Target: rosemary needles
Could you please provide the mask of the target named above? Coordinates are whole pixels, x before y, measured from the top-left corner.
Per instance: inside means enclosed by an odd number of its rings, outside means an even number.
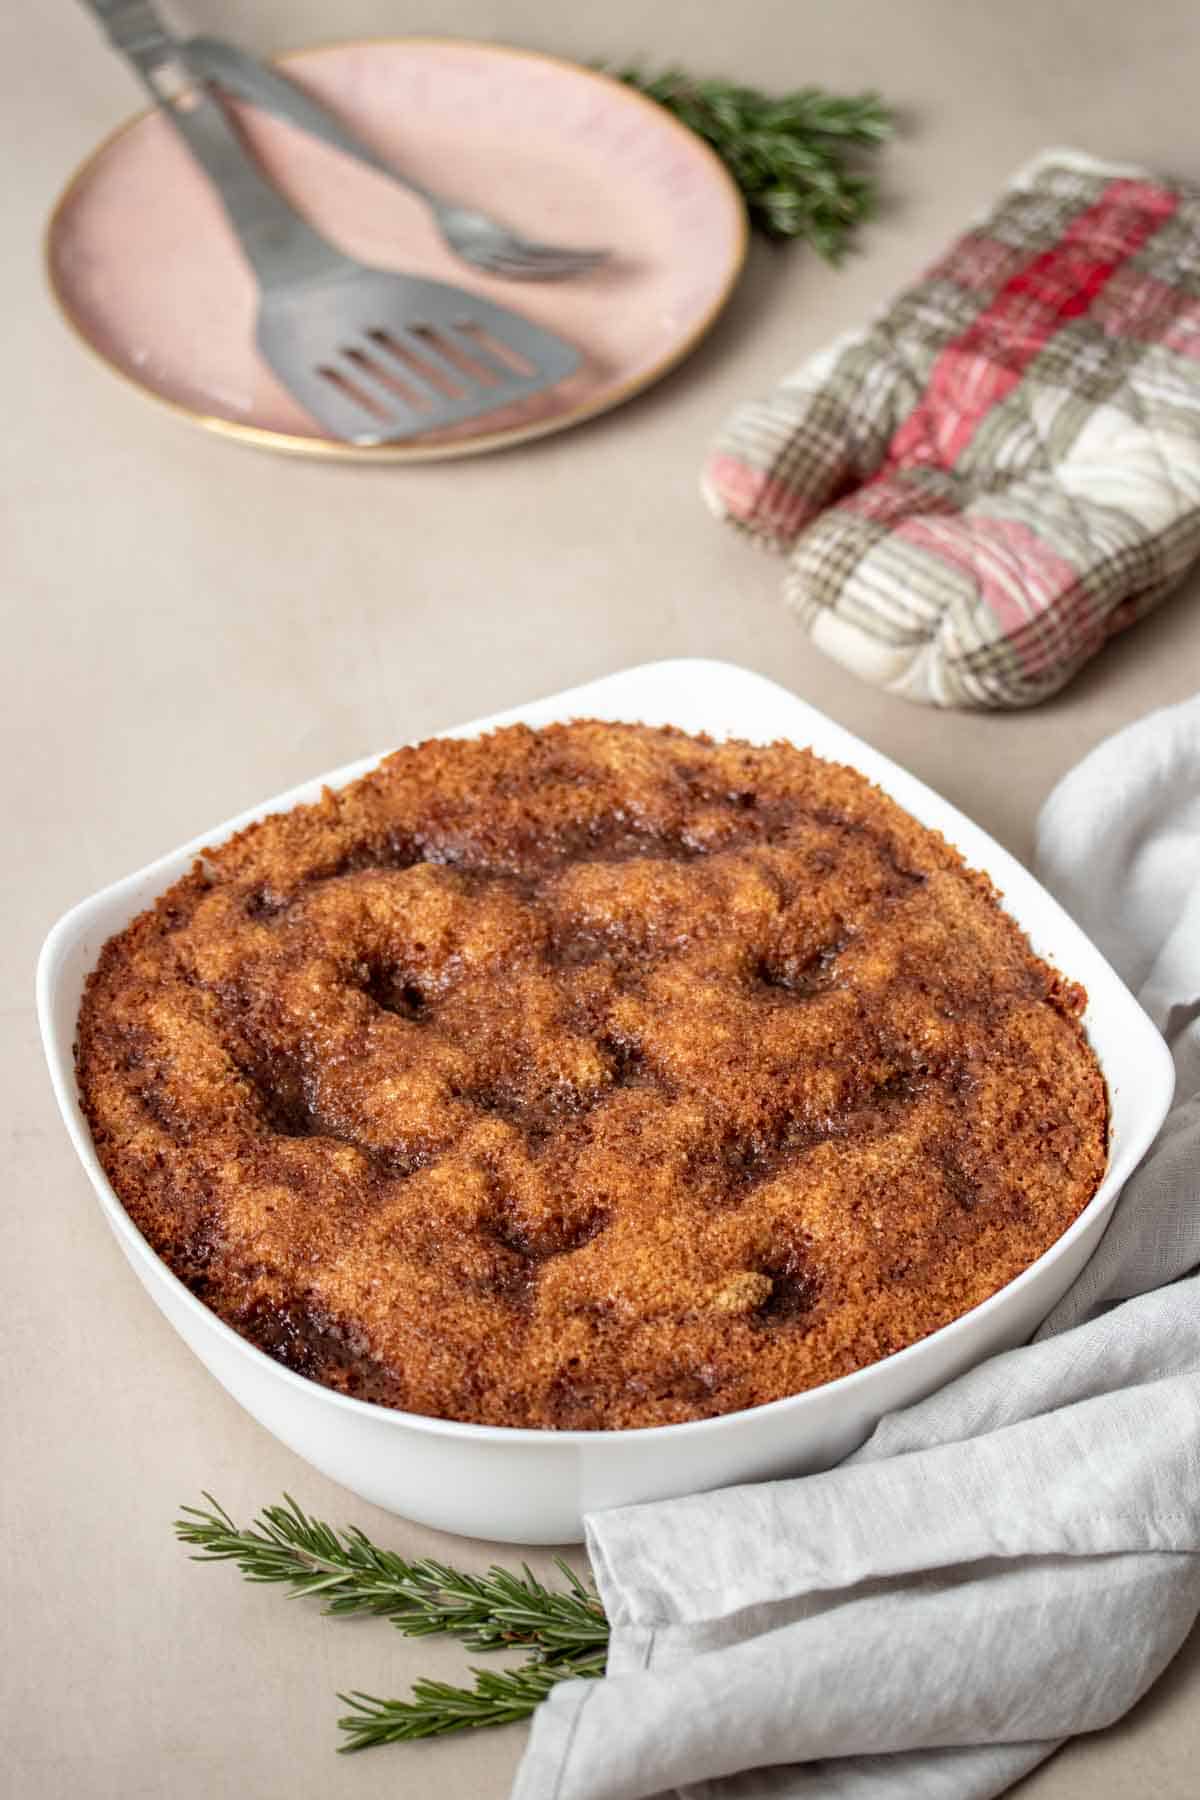
[[[569,1678],[604,1676],[605,1652],[563,1662],[531,1660],[513,1670],[473,1670],[476,1685],[469,1689],[424,1679],[414,1683],[409,1700],[383,1700],[355,1691],[338,1697],[355,1710],[339,1718],[338,1727],[348,1735],[340,1750],[350,1752],[389,1742],[407,1741],[469,1729],[516,1722],[529,1716],[557,1682]]]
[[[854,232],[874,211],[877,196],[873,177],[861,167],[863,153],[872,153],[893,134],[893,115],[875,91],[843,96],[810,86],[773,97],[755,88],[719,80],[698,81],[675,67],[650,76],[633,66],[608,71],[666,108],[713,147],[739,187],[753,223],[771,237],[805,240],[829,261],[837,263],[848,249]]]
[[[406,1636],[449,1634],[476,1651],[526,1648],[529,1659],[512,1670],[472,1670],[475,1686],[467,1688],[426,1680],[417,1681],[407,1700],[383,1700],[357,1691],[339,1696],[352,1711],[338,1720],[347,1751],[527,1718],[558,1680],[603,1676],[609,1627],[598,1597],[561,1559],[556,1559],[566,1587],[549,1589],[523,1563],[517,1573],[495,1565],[482,1575],[468,1574],[429,1558],[412,1561],[374,1544],[356,1527],[339,1531],[305,1513],[287,1494],[283,1504],[266,1507],[249,1527],[241,1528],[207,1492],[208,1509],[185,1506],[174,1530],[200,1561],[232,1561],[248,1581],[283,1584],[293,1596],[319,1598],[326,1614],[387,1616]]]

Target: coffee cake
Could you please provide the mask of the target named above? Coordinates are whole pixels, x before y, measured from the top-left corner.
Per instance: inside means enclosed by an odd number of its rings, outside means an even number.
[[[346,1394],[414,1412],[497,1425],[585,1429],[660,1425],[753,1407],[862,1368],[946,1324],[1010,1281],[1061,1236],[1097,1189],[1106,1165],[1107,1091],[1079,1022],[1085,994],[1036,957],[985,878],[859,774],[781,742],[764,748],[637,726],[586,721],[405,748],[351,787],[257,824],[218,848],[104,947],[80,1011],[79,1087],[100,1158],[121,1201],[159,1255],[222,1318],[276,1359]]]

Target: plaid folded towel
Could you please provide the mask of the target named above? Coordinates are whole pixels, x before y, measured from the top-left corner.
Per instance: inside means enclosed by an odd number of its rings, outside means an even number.
[[[844,337],[783,382],[769,399],[737,410],[705,466],[704,494],[715,513],[788,554],[787,598],[819,647],[869,681],[915,700],[945,706],[1018,707],[1052,695],[1113,635],[1152,609],[1200,554],[1200,188],[1170,185],[1141,172],[1056,149],[1015,176],[992,211],[866,329]]]

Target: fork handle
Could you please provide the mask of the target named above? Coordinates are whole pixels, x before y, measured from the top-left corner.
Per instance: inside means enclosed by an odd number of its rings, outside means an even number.
[[[177,40],[177,55],[194,78],[212,81],[237,98],[251,103],[366,164],[425,201],[433,201],[433,196],[353,133],[297,83],[226,40],[204,36]]]
[[[113,45],[132,66],[153,102],[167,117],[215,186],[240,244],[264,289],[329,270],[330,248],[261,173],[220,103],[202,93],[180,106],[167,83],[167,68],[179,56],[176,42],[165,30],[148,0],[80,0],[102,23]]]

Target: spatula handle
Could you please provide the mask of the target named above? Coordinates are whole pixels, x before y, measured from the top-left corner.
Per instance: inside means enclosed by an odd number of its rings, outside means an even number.
[[[216,188],[241,246],[264,288],[279,282],[292,283],[311,272],[328,270],[329,248],[262,174],[221,105],[205,91],[179,96],[170,79],[170,66],[178,60],[177,46],[148,0],[80,0],[101,21],[112,44],[131,65],[154,103],[168,118]]]

